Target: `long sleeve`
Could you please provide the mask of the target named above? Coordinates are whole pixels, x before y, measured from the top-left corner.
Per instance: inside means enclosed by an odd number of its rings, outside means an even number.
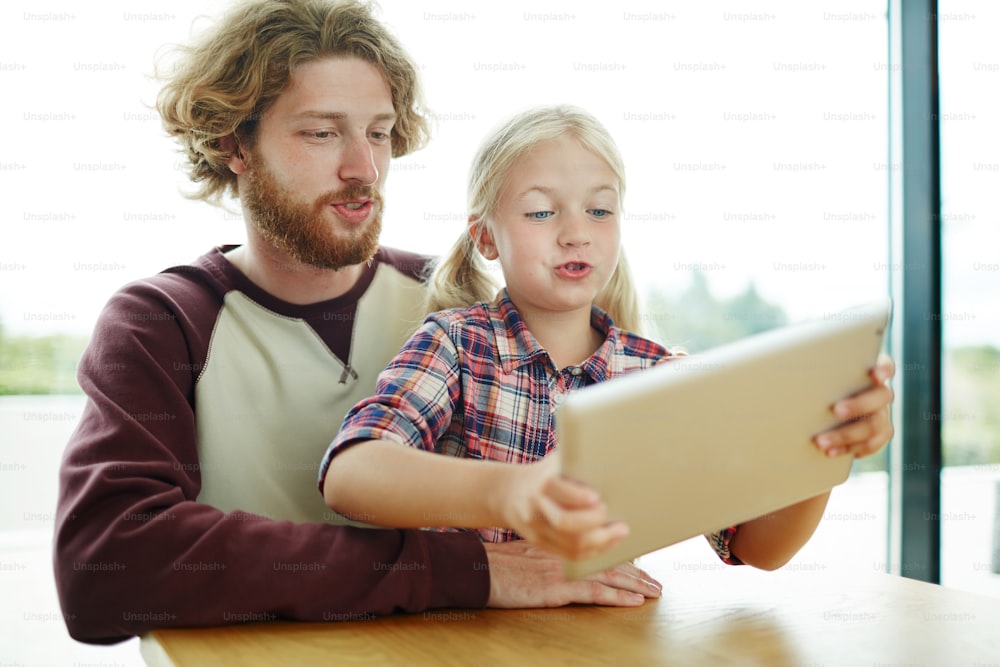
[[[334,456],[345,448],[365,440],[389,440],[420,449],[441,453],[446,446],[441,440],[451,425],[462,402],[461,372],[458,349],[446,330],[432,316],[405,344],[379,376],[374,394],[362,400],[348,412],[337,435],[321,461],[318,485],[322,492],[326,473]],[[450,454],[459,456],[464,440],[460,434],[450,439]]]
[[[279,618],[320,621],[447,606],[482,607],[490,592],[485,552],[475,535],[368,529],[273,520],[239,511],[226,512],[197,501],[201,480],[193,403],[194,384],[202,359],[192,350],[207,349],[209,331],[192,320],[191,309],[148,280],[119,292],[105,308],[79,368],[79,380],[88,398],[84,414],[66,449],[61,468],[54,548],[54,568],[59,597],[70,634],[80,641],[110,643],[155,627],[212,625]],[[301,416],[281,415],[291,421]]]

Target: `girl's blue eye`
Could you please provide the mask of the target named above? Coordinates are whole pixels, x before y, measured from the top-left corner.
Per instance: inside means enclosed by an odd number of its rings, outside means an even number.
[[[533,220],[544,220],[552,215],[552,211],[538,211],[534,212],[531,212],[526,215]]]
[[[600,218],[607,217],[605,216],[610,215],[610,211],[603,209],[592,209],[588,212],[595,217]]]

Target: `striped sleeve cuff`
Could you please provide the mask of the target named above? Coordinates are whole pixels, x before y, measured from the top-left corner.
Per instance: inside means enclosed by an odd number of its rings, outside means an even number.
[[[744,565],[741,560],[731,553],[730,548],[731,541],[736,534],[737,528],[734,526],[717,531],[706,536],[710,544],[722,561],[727,564],[732,565]]]

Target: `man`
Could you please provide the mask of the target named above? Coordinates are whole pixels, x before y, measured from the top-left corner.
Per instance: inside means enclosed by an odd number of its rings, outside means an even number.
[[[331,0],[254,0],[241,5],[186,55],[157,101],[165,125],[186,151],[199,198],[214,202],[227,193],[240,197],[247,228],[246,246],[215,249],[196,261],[124,287],[103,310],[78,374],[89,401],[62,463],[54,552],[57,590],[71,636],[95,644],[119,641],[154,627],[210,625],[277,618],[332,620],[448,606],[556,606],[574,602],[633,606],[659,594],[659,584],[630,564],[585,581],[566,582],[558,560],[524,543],[483,546],[473,532],[448,534],[343,526],[344,518],[330,515],[315,488],[316,468],[348,408],[373,390],[375,377],[423,315],[421,278],[427,259],[378,246],[383,188],[391,159],[421,147],[427,138],[414,65],[394,38],[357,2]]]

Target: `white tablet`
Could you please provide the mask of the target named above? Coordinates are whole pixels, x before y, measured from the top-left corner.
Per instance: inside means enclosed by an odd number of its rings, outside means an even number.
[[[816,448],[811,437],[838,424],[830,409],[831,404],[870,385],[869,368],[874,367],[890,317],[889,299],[766,332],[698,354],[673,360],[642,372],[584,388],[566,396],[555,417],[563,474],[585,481],[601,493],[614,518],[628,522],[631,533],[615,547],[591,559],[565,562],[567,577],[583,576],[692,537],[743,522],[824,492],[846,480],[853,460],[849,455],[830,459]]]

